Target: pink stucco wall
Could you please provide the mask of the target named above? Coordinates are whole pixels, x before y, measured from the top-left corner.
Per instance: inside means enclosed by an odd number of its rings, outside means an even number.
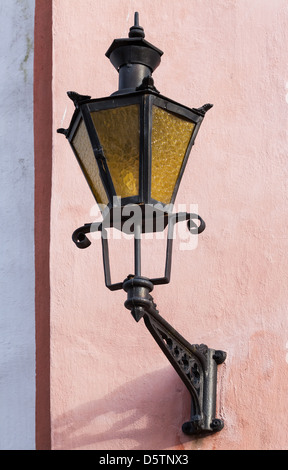
[[[84,0],[53,0],[53,155],[50,264],[51,302],[51,424],[53,449],[183,449],[187,450],[224,449],[287,449],[288,428],[287,413],[288,346],[287,292],[288,212],[288,157],[287,136],[288,114],[288,64],[287,60],[288,22],[288,5],[286,0]],[[180,240],[174,244],[172,278],[170,285],[155,287],[154,296],[161,314],[191,343],[206,343],[210,347],[227,351],[227,360],[219,369],[217,415],[225,420],[225,430],[211,437],[192,439],[181,433],[181,424],[189,418],[190,402],[188,392],[142,323],[136,323],[123,305],[125,292],[110,293],[104,286],[100,241],[96,239],[88,250],[77,250],[70,238],[75,228],[96,218],[90,211],[94,202],[66,140],[55,132],[57,127],[68,127],[74,107],[65,94],[69,89],[97,97],[109,95],[117,89],[118,78],[105,53],[114,38],[126,37],[133,22],[134,11],[139,11],[141,25],[145,28],[146,39],[164,51],[161,65],[154,74],[155,84],[162,94],[191,107],[210,102],[215,106],[207,115],[196,141],[177,199],[176,204],[196,204],[207,226],[194,250],[181,250]],[[119,266],[114,275],[122,280],[128,273],[124,267],[126,241],[113,241],[114,250],[111,262]],[[163,273],[162,257],[155,250],[152,264]]]

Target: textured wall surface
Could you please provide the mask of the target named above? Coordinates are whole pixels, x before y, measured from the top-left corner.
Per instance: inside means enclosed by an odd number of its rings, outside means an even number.
[[[287,449],[287,381],[288,377],[287,262],[288,240],[287,188],[288,174],[287,158],[288,90],[287,38],[288,6],[286,0],[180,0],[97,0],[53,0],[53,124],[54,130],[51,238],[51,390],[52,445],[54,449]],[[191,107],[198,107],[208,102],[213,103],[197,138],[175,204],[196,204],[207,226],[194,249],[181,233],[174,245],[172,279],[169,285],[155,288],[154,297],[161,314],[192,343],[206,343],[210,347],[227,351],[227,360],[219,369],[217,415],[225,420],[225,430],[208,438],[191,439],[181,433],[181,424],[189,418],[190,406],[188,392],[141,322],[137,324],[124,307],[125,292],[112,293],[104,287],[100,240],[95,240],[89,249],[81,251],[72,244],[71,233],[81,224],[95,220],[94,202],[72,153],[64,137],[56,134],[56,128],[68,126],[74,107],[65,94],[69,89],[97,97],[109,95],[117,89],[118,76],[104,54],[114,38],[127,37],[135,9],[140,12],[140,23],[145,29],[147,40],[164,51],[161,65],[154,73],[155,84],[162,94]],[[131,269],[127,265],[127,240],[112,240],[111,260],[115,280],[123,280]],[[163,274],[163,260],[158,239],[156,250],[146,255],[147,276],[150,270]]]
[[[1,293],[0,322],[0,448],[6,450],[34,449],[35,443],[35,319],[34,296],[34,160],[33,137],[33,62],[34,30],[34,0],[1,0],[0,5],[1,28],[0,35],[0,61],[1,71],[0,92],[1,96],[0,153],[0,205],[2,236],[0,262]]]

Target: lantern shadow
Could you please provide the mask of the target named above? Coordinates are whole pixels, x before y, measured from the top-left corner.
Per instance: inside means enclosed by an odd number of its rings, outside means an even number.
[[[53,450],[74,450],[78,449],[101,450],[165,450],[169,449],[184,450],[184,443],[195,439],[182,433],[182,424],[189,419],[191,402],[189,393],[174,370],[170,368],[165,368],[145,375],[124,384],[102,398],[82,405],[61,415],[52,422],[53,438]]]

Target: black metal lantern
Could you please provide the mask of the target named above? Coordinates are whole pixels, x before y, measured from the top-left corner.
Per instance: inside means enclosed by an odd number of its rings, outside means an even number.
[[[79,248],[87,248],[91,243],[85,234],[99,229],[102,235],[103,259],[106,285],[110,290],[124,289],[129,297],[125,304],[137,322],[144,316],[145,324],[190,391],[192,399],[192,419],[183,425],[183,431],[190,434],[218,431],[223,428],[223,422],[215,418],[215,412],[217,365],[225,360],[225,352],[212,350],[203,345],[191,345],[160,316],[150,294],[155,284],[169,283],[170,279],[173,232],[175,224],[186,219],[191,234],[200,234],[205,228],[205,223],[198,214],[173,213],[173,205],[190,152],[205,114],[213,105],[207,104],[198,109],[186,107],[161,95],[154,85],[152,73],[160,63],[162,52],[144,39],[144,30],[139,24],[139,15],[135,12],[135,24],[130,29],[128,38],[114,40],[106,54],[119,74],[119,89],[109,97],[96,99],[70,91],[67,95],[73,100],[76,108],[68,129],[58,129],[58,132],[66,135],[94,197],[102,212],[103,220],[100,224],[86,224],[74,232],[73,239]],[[108,244],[106,233],[106,227],[115,227],[122,231],[134,234],[135,259],[134,272],[123,281],[111,284]],[[165,274],[154,279],[143,278],[141,271],[141,233],[163,230],[168,226]],[[128,223],[131,218],[133,212],[133,223]]]

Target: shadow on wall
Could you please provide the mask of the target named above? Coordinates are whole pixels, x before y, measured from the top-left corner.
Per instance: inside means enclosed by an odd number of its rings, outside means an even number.
[[[189,419],[191,402],[189,393],[174,370],[170,368],[165,368],[142,376],[123,385],[102,398],[82,405],[61,415],[52,423],[53,435],[53,450],[73,450],[80,449],[103,450],[160,450],[172,448],[183,450],[183,444],[193,439],[183,434],[181,428],[183,423]]]

